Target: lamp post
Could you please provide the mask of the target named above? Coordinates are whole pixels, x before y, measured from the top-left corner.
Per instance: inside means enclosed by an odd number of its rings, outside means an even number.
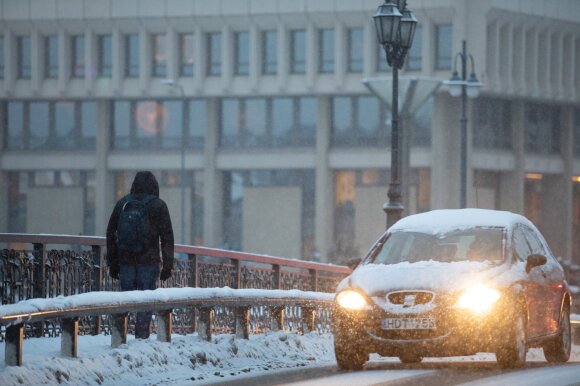
[[[454,62],[454,67],[451,79],[444,82],[448,87],[449,92],[451,96],[456,97],[461,96],[461,116],[460,121],[461,139],[460,172],[460,207],[464,209],[467,205],[467,117],[466,113],[467,97],[471,98],[475,98],[479,95],[482,84],[476,77],[473,56],[466,53],[466,41],[462,40],[462,51],[456,54]],[[467,59],[469,58],[471,62],[471,74],[467,79]],[[461,78],[457,70],[457,62],[458,58],[461,62]]]
[[[185,167],[185,131],[182,126],[181,152],[180,155],[180,181],[181,179],[180,194],[181,205],[180,212],[180,242],[185,245],[185,182],[186,178]],[[160,83],[176,89],[180,92],[181,99],[184,103],[185,100],[185,95],[183,87],[173,79],[163,79]]]
[[[392,90],[392,122],[391,145],[391,174],[388,195],[389,201],[382,206],[387,216],[387,229],[401,218],[404,208],[402,204],[400,180],[400,145],[398,121],[398,70],[402,68],[406,54],[411,47],[417,22],[417,20],[411,11],[406,8],[406,0],[394,0],[390,2],[381,3],[373,17],[377,33],[378,40],[385,50],[387,62],[392,68],[393,83]]]

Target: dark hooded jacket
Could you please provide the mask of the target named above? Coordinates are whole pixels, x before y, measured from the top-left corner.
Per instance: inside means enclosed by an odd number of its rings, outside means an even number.
[[[148,207],[150,229],[145,252],[137,254],[133,253],[121,252],[117,249],[116,234],[120,213],[124,203],[128,200],[128,195],[119,200],[116,204],[110,217],[106,233],[107,243],[107,256],[109,266],[118,266],[121,264],[155,264],[163,261],[163,268],[169,269],[173,269],[174,249],[174,238],[172,226],[168,208],[165,202],[159,198],[159,185],[154,175],[149,171],[141,171],[136,174],[132,185],[130,194],[136,198],[141,199],[148,195],[153,195],[157,198],[149,202]],[[160,255],[160,249],[161,251],[162,261]]]

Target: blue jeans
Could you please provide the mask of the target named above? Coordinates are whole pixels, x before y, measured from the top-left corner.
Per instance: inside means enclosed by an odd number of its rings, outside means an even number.
[[[122,291],[143,290],[156,290],[156,283],[160,272],[159,265],[129,265],[121,264],[120,269],[120,285]],[[138,339],[147,339],[150,334],[150,325],[152,317],[152,312],[136,312],[135,337]]]

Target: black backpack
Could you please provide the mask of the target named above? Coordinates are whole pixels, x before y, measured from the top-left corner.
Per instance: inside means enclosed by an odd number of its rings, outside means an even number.
[[[157,196],[150,195],[145,196],[141,201],[129,194],[120,212],[116,235],[117,237],[117,243],[119,250],[128,252],[139,253],[144,251],[147,244],[147,240],[150,225],[149,221],[148,204]]]

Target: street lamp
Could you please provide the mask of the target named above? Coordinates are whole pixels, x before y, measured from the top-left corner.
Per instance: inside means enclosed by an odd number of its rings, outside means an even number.
[[[465,208],[467,204],[467,117],[466,113],[467,97],[471,98],[475,98],[479,96],[480,90],[483,84],[476,78],[473,56],[466,53],[466,41],[462,40],[462,52],[456,54],[454,62],[454,67],[451,79],[444,82],[448,87],[448,91],[452,97],[456,97],[461,96],[461,116],[460,120],[461,138],[460,180],[460,204],[461,208]],[[469,58],[471,62],[471,74],[467,79],[467,59]],[[461,59],[461,78],[459,75],[457,69],[457,59]]]
[[[186,178],[185,167],[185,131],[182,126],[181,152],[180,157],[181,166],[180,167],[181,182],[180,193],[181,206],[180,211],[180,242],[185,245],[185,182]],[[166,85],[170,87],[175,88],[179,91],[183,103],[185,100],[185,95],[183,87],[173,79],[165,79],[160,81],[161,84]]]
[[[400,181],[400,145],[398,121],[398,70],[402,68],[405,57],[412,44],[417,20],[411,11],[406,8],[406,0],[394,0],[390,2],[386,2],[380,5],[373,17],[377,33],[378,40],[385,50],[387,62],[392,68],[393,83],[392,90],[392,122],[391,145],[391,175],[388,193],[389,202],[382,205],[387,217],[387,229],[401,218],[404,208],[402,204]]]

